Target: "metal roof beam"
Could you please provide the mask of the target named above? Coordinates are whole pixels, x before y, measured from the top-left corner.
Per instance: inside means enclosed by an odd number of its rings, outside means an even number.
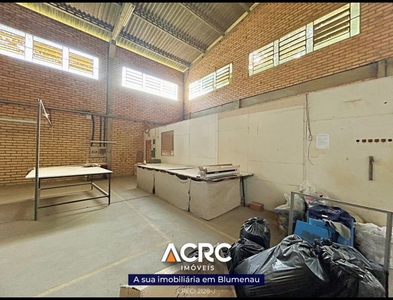
[[[115,55],[116,45],[116,41],[121,31],[122,31],[129,21],[133,12],[135,7],[133,4],[127,3],[123,3],[121,9],[121,10],[117,18],[112,31],[109,43],[109,53],[110,57],[114,57]]]
[[[186,68],[190,67],[191,64],[187,61],[184,60],[165,51],[157,47],[147,43],[144,41],[127,33],[123,32],[119,35],[122,37],[129,41],[130,41],[140,46],[156,53],[164,57],[181,64]]]
[[[238,3],[241,7],[242,5],[242,7],[245,11],[250,12],[250,8],[244,3]]]
[[[91,24],[99,27],[108,31],[112,32],[113,28],[113,26],[96,18],[69,5],[65,3],[56,3],[50,2],[46,4],[48,4],[53,7],[62,11],[74,17],[78,18]]]
[[[202,54],[195,59],[191,64],[191,66],[193,66],[198,62],[217,45],[218,41],[219,42],[228,35],[230,31],[238,25],[245,17],[251,13],[251,11],[260,3],[254,3],[249,12],[246,12],[240,17],[226,30],[225,34],[217,38],[208,48],[205,52],[206,53]]]
[[[148,12],[141,9],[140,5],[136,4],[136,7],[134,11],[134,14],[147,22],[155,27],[168,34],[180,41],[197,50],[202,53],[204,52],[206,47],[200,43],[199,43],[185,35],[172,27],[171,24],[160,21],[157,17]]]
[[[114,25],[112,32],[111,39],[115,41],[122,30],[126,26],[130,19],[135,7],[133,4],[129,3],[123,3],[121,11]]]
[[[113,26],[109,24],[87,14],[65,3],[49,3],[51,6],[64,12],[96,26],[111,33],[113,32]],[[185,61],[158,48],[146,43],[135,37],[128,34],[124,34],[124,32],[120,32],[119,36],[151,51],[155,52],[164,57],[174,62],[182,64],[186,68],[190,68],[190,62]],[[110,55],[114,55],[114,48],[113,41],[110,41]]]
[[[196,7],[190,3],[178,3],[181,5],[185,8],[193,15],[203,22],[218,33],[222,36],[224,35],[224,31],[219,28],[219,27],[215,25],[213,21],[211,20],[206,16],[202,15],[202,13],[197,11]]]

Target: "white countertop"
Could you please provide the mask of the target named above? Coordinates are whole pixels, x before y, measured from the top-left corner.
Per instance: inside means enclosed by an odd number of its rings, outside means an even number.
[[[50,178],[61,177],[80,176],[87,175],[108,174],[113,172],[101,167],[85,167],[82,165],[72,165],[70,166],[64,166],[44,167],[40,167],[38,173],[39,178]],[[35,170],[31,170],[26,176],[25,179],[34,179],[36,175],[35,174]]]

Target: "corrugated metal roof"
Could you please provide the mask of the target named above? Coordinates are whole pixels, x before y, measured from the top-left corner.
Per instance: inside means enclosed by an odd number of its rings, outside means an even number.
[[[23,6],[57,20],[63,23],[110,42],[116,38],[116,45],[137,53],[148,58],[178,70],[184,72],[205,53],[221,38],[228,34],[228,30],[242,18],[246,16],[258,3],[168,3],[161,2],[155,3],[82,3],[73,2],[69,3],[17,3]],[[131,14],[129,20],[126,13]]]

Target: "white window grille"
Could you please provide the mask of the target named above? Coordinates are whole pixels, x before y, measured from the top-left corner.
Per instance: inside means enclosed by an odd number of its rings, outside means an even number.
[[[232,64],[229,64],[219,69],[215,72],[215,89],[218,89],[230,84],[230,83],[232,79]]]
[[[230,84],[232,80],[232,63],[231,63],[217,70],[194,82],[189,85],[189,99],[191,100],[199,96],[206,94]]]
[[[359,3],[350,3],[336,10],[313,22],[313,39],[314,51],[348,38],[354,35],[359,33]]]
[[[163,97],[173,100],[178,100],[178,85],[155,77],[129,68],[123,67],[122,74],[122,86]]]
[[[9,56],[25,60],[31,62],[66,71],[96,79],[98,79],[98,58],[57,44],[39,37],[31,35],[4,25],[0,24],[0,54]]]
[[[306,53],[306,26],[294,31],[278,40],[278,56],[279,64],[286,62],[292,59],[300,57]]]
[[[41,64],[58,68],[63,68],[63,47],[42,39],[33,36],[32,53],[32,61],[35,63]]]
[[[280,38],[249,54],[249,76],[253,75],[273,67],[304,55],[356,35],[360,33],[360,3],[349,3],[336,10]]]
[[[262,71],[270,68],[274,66],[274,47],[273,43],[271,43],[249,54],[249,75],[252,75],[258,73]]]
[[[24,33],[5,26],[0,24],[0,54],[6,55],[23,59],[25,56],[25,35]]]
[[[87,54],[85,54],[75,50],[69,49],[69,54],[68,58],[69,62],[68,67],[69,72],[75,73],[76,74],[90,76],[94,78],[98,78],[98,58]]]

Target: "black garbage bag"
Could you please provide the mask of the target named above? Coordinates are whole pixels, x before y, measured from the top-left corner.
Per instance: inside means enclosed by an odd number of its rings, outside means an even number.
[[[383,285],[375,275],[381,278],[381,269],[377,268],[371,263],[354,247],[335,243],[327,239],[321,239],[318,241],[314,242],[315,247],[319,253],[320,260],[331,280],[329,285],[335,289],[328,289],[324,288],[320,290],[319,297],[386,297],[385,289]]]
[[[270,231],[270,226],[267,220],[263,218],[259,217],[252,217],[245,221],[240,230],[239,238],[245,237],[249,240],[254,242],[260,245],[266,249],[270,247],[270,240],[271,236]]]
[[[309,243],[297,235],[294,234],[286,237],[277,245],[244,259],[234,270],[233,274],[264,274],[264,285],[235,285],[237,297],[312,297],[319,297],[318,293],[322,287],[326,287],[329,281],[329,277],[323,268],[319,260],[318,255]]]
[[[265,250],[265,248],[259,244],[256,243],[244,237],[241,238],[237,240],[239,241],[234,242],[228,250],[226,254],[230,256],[231,260],[227,262],[227,265],[229,274],[232,274],[236,266],[245,259],[264,250]]]

